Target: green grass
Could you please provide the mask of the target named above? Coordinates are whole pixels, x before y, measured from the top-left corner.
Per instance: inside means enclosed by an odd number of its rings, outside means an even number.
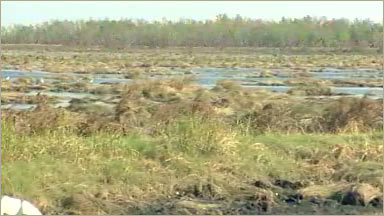
[[[382,175],[381,147],[381,132],[354,134],[294,134],[270,133],[255,135],[236,133],[236,128],[230,128],[222,122],[208,121],[197,118],[183,119],[177,121],[167,129],[168,136],[151,137],[136,133],[125,136],[116,134],[98,133],[86,137],[63,131],[54,131],[26,136],[15,132],[7,122],[2,121],[2,177],[1,188],[4,193],[13,193],[35,201],[47,213],[54,213],[72,211],[83,214],[98,213],[122,213],[120,208],[116,207],[116,201],[119,197],[137,202],[144,202],[173,193],[177,188],[209,182],[217,186],[221,194],[239,194],[238,186],[252,179],[288,179],[294,181],[310,181],[319,187],[325,184],[341,185],[345,182],[364,182],[380,187],[378,180]],[[108,194],[104,201],[94,201],[95,194]],[[97,202],[108,202],[103,208],[97,207]],[[72,201],[67,205],[62,204],[69,196]],[[332,168],[336,172],[328,172]],[[339,149],[344,151],[337,153]]]

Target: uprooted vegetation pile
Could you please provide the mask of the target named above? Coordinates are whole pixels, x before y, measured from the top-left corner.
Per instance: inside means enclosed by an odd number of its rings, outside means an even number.
[[[312,101],[284,94],[243,88],[238,83],[222,79],[213,89],[204,89],[184,78],[171,80],[139,81],[119,88],[113,107],[99,107],[88,100],[73,100],[70,107],[57,109],[40,102],[35,110],[26,112],[2,111],[2,190],[8,193],[15,193],[35,201],[44,213],[55,214],[261,214],[307,213],[340,214],[378,213],[382,207],[382,100],[347,97]]]

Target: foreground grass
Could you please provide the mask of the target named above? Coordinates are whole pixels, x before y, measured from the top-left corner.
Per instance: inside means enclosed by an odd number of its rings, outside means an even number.
[[[82,214],[129,214],[138,213],[137,207],[159,200],[171,199],[176,194],[187,194],[190,188],[199,188],[199,193],[206,199],[208,195],[204,185],[212,185],[208,197],[230,197],[246,193],[255,193],[250,184],[254,180],[271,181],[282,179],[303,184],[301,191],[305,196],[318,195],[329,198],[344,190],[346,186],[362,183],[369,184],[378,191],[382,191],[382,132],[376,132],[337,134],[291,134],[275,133],[253,134],[245,133],[238,129],[213,122],[192,118],[177,121],[167,128],[163,135],[149,137],[142,134],[134,133],[123,136],[116,134],[98,133],[87,136],[80,136],[64,130],[53,130],[28,136],[14,132],[12,125],[2,121],[2,149],[1,153],[2,171],[1,190],[5,193],[11,193],[32,200],[47,214],[71,213]],[[188,210],[178,213],[192,213]]]

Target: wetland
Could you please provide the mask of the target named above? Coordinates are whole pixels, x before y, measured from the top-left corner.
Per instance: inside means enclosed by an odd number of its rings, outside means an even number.
[[[46,214],[380,214],[382,210],[382,114],[383,94],[381,69],[382,59],[380,55],[334,54],[316,54],[306,55],[268,54],[239,48],[227,49],[226,53],[218,49],[135,49],[123,51],[84,51],[56,48],[34,50],[5,48],[2,54],[1,108],[2,146],[2,191],[30,199]]]

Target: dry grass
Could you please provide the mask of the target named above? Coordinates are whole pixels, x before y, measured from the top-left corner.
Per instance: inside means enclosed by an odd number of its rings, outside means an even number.
[[[382,103],[377,100],[366,98],[359,99],[353,98],[342,98],[330,106],[324,117],[328,130],[333,131],[342,131],[346,132],[351,131],[351,132],[368,131],[373,128],[377,128],[382,127],[382,123],[383,109]]]
[[[290,68],[298,67],[305,68],[316,66],[327,67],[351,67],[360,66],[381,67],[382,61],[380,55],[332,55],[322,54],[300,55],[274,55],[259,51],[258,55],[249,55],[248,49],[227,48],[225,52],[220,50],[207,48],[189,49],[184,48],[178,49],[130,49],[123,53],[115,52],[109,52],[105,50],[96,52],[91,50],[90,51],[69,48],[59,52],[48,52],[44,55],[34,50],[11,50],[5,49],[2,55],[3,65],[11,66],[18,69],[31,70],[31,69],[56,72],[60,73],[65,72],[95,72],[118,73],[126,74],[135,77],[136,75],[140,76],[146,73],[152,74],[153,70],[159,71],[163,68],[182,68],[189,69],[197,66],[228,67],[238,66],[239,67],[262,67],[267,68],[280,67],[284,61],[283,67]],[[151,68],[153,69],[142,72],[135,72],[138,68]]]

